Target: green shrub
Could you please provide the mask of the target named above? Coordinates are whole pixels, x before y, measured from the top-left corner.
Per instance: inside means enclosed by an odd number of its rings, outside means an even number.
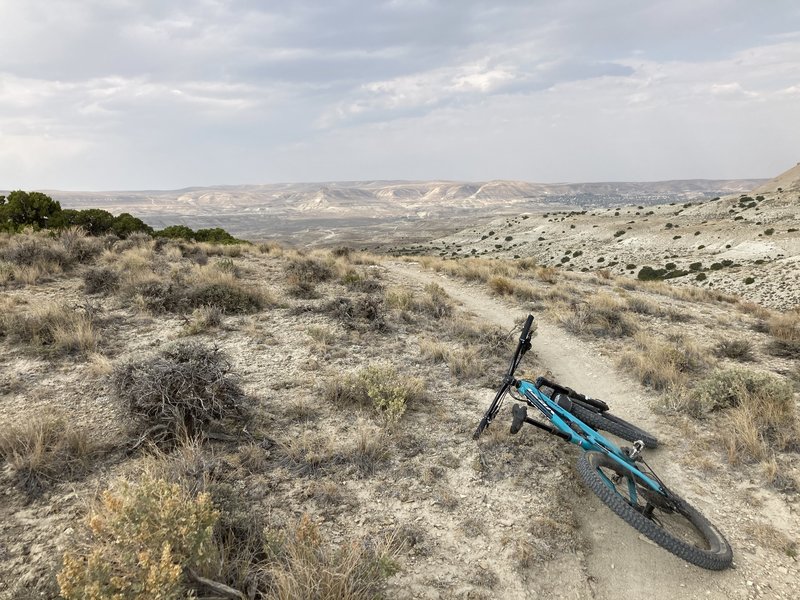
[[[715,352],[719,357],[730,358],[744,362],[749,361],[753,361],[754,357],[752,351],[752,343],[746,339],[740,339],[736,340],[730,339],[724,339],[719,342],[715,348]]]
[[[405,412],[408,405],[419,401],[424,397],[423,386],[420,380],[401,376],[394,367],[387,365],[372,365],[356,373],[338,377],[326,382],[322,395],[326,401],[337,406],[355,405],[364,408],[371,407],[383,416],[387,422],[393,423],[399,420]]]
[[[644,281],[650,281],[659,280],[663,279],[666,273],[666,269],[655,269],[649,266],[643,266],[638,273],[637,276],[638,279]]]
[[[771,374],[736,368],[723,370],[718,370],[696,386],[694,393],[706,413],[744,406],[762,409],[767,413],[785,416],[794,414],[793,390],[791,384]]]
[[[229,283],[220,282],[199,285],[190,287],[187,294],[188,307],[193,309],[208,306],[215,307],[227,314],[246,314],[256,312],[264,308],[266,302],[264,296],[259,290],[241,285],[233,285]]]

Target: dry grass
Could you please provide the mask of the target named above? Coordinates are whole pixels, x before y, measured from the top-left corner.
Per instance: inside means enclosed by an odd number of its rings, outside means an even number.
[[[86,354],[96,350],[99,337],[91,316],[84,311],[75,310],[65,306],[51,303],[40,303],[32,306],[26,311],[3,312],[0,316],[0,334],[27,345],[41,352],[63,355],[72,354]]]
[[[767,459],[774,450],[800,449],[800,431],[795,412],[794,391],[790,383],[770,374],[742,369],[730,369],[717,371],[697,385],[692,394],[704,414],[720,412],[725,416],[722,425],[724,429],[723,441],[727,449],[730,462]]]
[[[339,335],[336,330],[328,326],[320,325],[312,325],[307,328],[306,332],[311,339],[317,344],[316,350],[319,352],[325,352],[336,345],[339,339]]]
[[[367,544],[360,540],[353,540],[333,548],[326,544],[316,524],[307,515],[287,530],[276,535],[279,541],[274,544],[269,569],[271,585],[267,598],[278,600],[298,600],[302,598],[313,598],[317,600],[372,600],[377,597],[386,578],[397,570],[396,561],[402,548],[390,536]]]
[[[409,311],[413,309],[414,305],[414,295],[409,289],[402,287],[404,288],[389,288],[385,294],[385,302],[389,308],[405,311]]]
[[[298,434],[288,436],[278,442],[278,449],[287,466],[296,472],[303,474],[313,474],[338,459],[337,448],[331,435],[312,430],[306,430]]]
[[[348,450],[346,456],[349,463],[353,464],[361,475],[372,475],[390,458],[390,442],[385,431],[374,427],[370,427],[362,423],[358,426],[352,446]]]
[[[446,362],[450,349],[448,345],[444,343],[427,339],[422,339],[419,343],[419,353],[421,358],[426,362],[432,364],[437,364]]]
[[[510,279],[500,276],[496,276],[491,278],[488,282],[489,287],[495,294],[503,296],[504,295],[510,295],[514,293],[515,285]]]
[[[414,303],[414,309],[435,319],[440,319],[450,316],[453,310],[453,304],[449,296],[443,288],[435,283],[431,283],[425,286],[423,296]]]
[[[798,553],[798,541],[792,539],[785,533],[771,524],[764,522],[753,522],[745,525],[745,530],[749,538],[755,541],[761,547],[773,550],[792,558],[796,557]]]
[[[224,318],[224,313],[218,306],[212,305],[198,308],[194,310],[183,332],[186,335],[196,335],[218,328],[222,325]]]
[[[767,346],[767,351],[773,355],[786,358],[800,358],[800,311],[796,310],[780,315],[776,316],[769,320],[767,324],[767,328],[769,333],[773,338]]]
[[[713,364],[709,353],[688,339],[679,339],[673,342],[660,342],[645,334],[635,336],[635,350],[626,352],[620,357],[619,366],[632,374],[644,385],[660,391],[673,390],[682,386],[691,375],[699,373]],[[670,397],[664,401],[668,403],[674,399]]]
[[[0,431],[0,456],[9,466],[18,485],[29,494],[36,494],[51,482],[67,480],[86,471],[100,450],[95,437],[85,429],[74,426],[64,417],[49,416],[33,419],[24,424],[5,426]]]
[[[597,337],[631,337],[638,331],[639,327],[631,315],[626,312],[627,305],[613,296],[603,293],[597,293],[584,302],[574,303],[554,309],[554,318],[562,327],[576,335],[591,335]]]

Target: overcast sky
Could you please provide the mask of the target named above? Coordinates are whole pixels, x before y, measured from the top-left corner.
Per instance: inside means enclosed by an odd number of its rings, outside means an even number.
[[[0,189],[167,189],[198,185],[338,180],[411,179],[518,179],[541,182],[771,177],[800,161],[800,2],[732,0],[488,0],[328,0],[279,2],[243,0],[0,0]]]

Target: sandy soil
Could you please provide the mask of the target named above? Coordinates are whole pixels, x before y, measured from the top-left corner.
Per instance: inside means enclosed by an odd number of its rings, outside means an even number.
[[[650,399],[637,384],[614,372],[614,347],[570,336],[537,312],[538,335],[522,369],[526,375],[548,372],[566,385],[608,400],[614,411],[658,434],[664,445],[649,456],[670,483],[720,527],[735,548],[735,569],[714,574],[688,565],[639,536],[581,486],[574,468],[578,450],[533,430],[509,436],[503,414],[478,444],[470,439],[507,357],[480,363],[479,373],[459,381],[444,364],[433,364],[421,357],[420,342],[438,339],[459,350],[460,344],[443,323],[409,313],[387,312],[389,331],[350,330],[319,308],[332,297],[355,295],[338,281],[321,284],[319,300],[300,301],[287,296],[282,257],[256,254],[235,259],[244,281],[268,288],[282,304],[251,316],[226,316],[221,327],[190,337],[227,351],[246,391],[255,398],[277,446],[263,452],[259,469],[243,469],[240,446],[220,443],[209,447],[214,463],[244,499],[273,524],[286,524],[306,513],[312,517],[330,542],[402,530],[410,541],[400,561],[401,570],[389,580],[385,597],[396,598],[794,598],[798,574],[796,560],[750,536],[753,525],[769,524],[796,541],[800,535],[795,496],[775,493],[749,472],[721,465],[708,473],[681,459],[692,443],[685,427],[650,411]],[[75,536],[94,496],[119,474],[134,471],[143,457],[125,455],[122,446],[84,478],[57,484],[31,500],[13,486],[9,466],[3,465],[0,498],[0,599],[57,597],[53,580],[63,550]],[[43,359],[0,338],[0,427],[60,409],[107,441],[125,442],[126,418],[105,377],[83,359]],[[405,414],[401,427],[387,434],[389,459],[369,474],[334,463],[303,471],[288,463],[275,448],[303,437],[347,449],[363,431],[380,432],[382,425],[371,412],[346,410],[320,402],[320,388],[337,375],[388,360],[405,376],[424,379],[428,399]],[[520,324],[529,307],[493,298],[484,288],[420,270],[417,265],[390,261],[357,269],[388,287],[407,289],[420,298],[426,285],[435,281],[461,306],[453,320],[490,324],[507,331]],[[176,316],[147,316],[113,296],[93,299],[101,316],[101,351],[114,365],[185,337],[186,320]],[[78,277],[59,277],[45,284],[3,291],[23,303],[46,297],[75,305],[84,300]],[[312,325],[329,329],[335,341],[323,347],[309,336]]]

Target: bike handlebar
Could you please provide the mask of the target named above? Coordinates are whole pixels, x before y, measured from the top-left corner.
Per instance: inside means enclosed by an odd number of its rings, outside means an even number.
[[[533,315],[529,314],[524,324],[520,338],[520,343],[525,344],[528,340],[529,333],[534,319]]]
[[[531,332],[530,332],[534,319],[533,315],[529,314],[525,322],[507,374],[501,387],[480,422],[473,435],[473,439],[478,439],[482,432],[492,421],[499,410],[501,401],[505,393],[512,384],[516,384],[513,378],[514,373],[520,362],[522,357],[531,346],[530,341]]]

